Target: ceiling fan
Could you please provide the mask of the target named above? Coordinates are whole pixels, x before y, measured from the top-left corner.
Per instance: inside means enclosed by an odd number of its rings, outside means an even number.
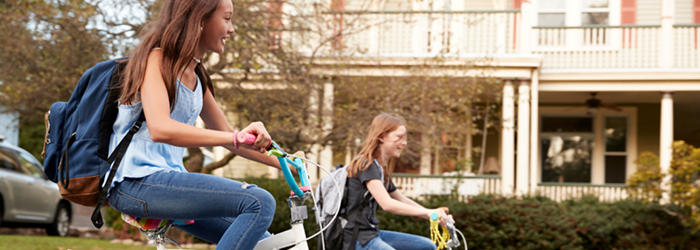
[[[597,92],[590,92],[591,98],[585,101],[588,110],[588,114],[594,114],[601,108],[606,108],[617,111],[622,111],[622,109],[618,107],[614,104],[608,103],[604,103],[599,99],[596,98]]]

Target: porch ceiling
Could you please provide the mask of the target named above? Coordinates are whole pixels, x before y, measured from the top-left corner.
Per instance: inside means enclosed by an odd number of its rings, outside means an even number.
[[[662,97],[660,92],[656,91],[633,92],[612,91],[608,92],[597,92],[596,98],[605,103],[614,103],[618,105],[626,103],[660,103]],[[570,91],[566,92],[560,91],[541,91],[539,94],[539,104],[567,104],[584,105],[585,101],[591,98],[590,92],[584,91]],[[674,93],[673,98],[675,104],[687,104],[700,105],[700,91],[680,91]]]

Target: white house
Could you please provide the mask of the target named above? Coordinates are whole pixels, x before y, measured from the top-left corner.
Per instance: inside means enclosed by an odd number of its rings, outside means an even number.
[[[500,169],[498,176],[469,177],[479,181],[483,192],[499,192],[505,194],[524,194],[538,192],[560,199],[585,191],[599,193],[602,199],[618,199],[626,195],[622,189],[627,178],[636,171],[635,161],[643,151],[651,151],[660,156],[662,171],[667,171],[670,165],[672,140],[683,140],[694,146],[700,146],[700,90],[700,2],[688,0],[372,0],[339,0],[330,15],[361,15],[380,24],[361,32],[342,36],[344,50],[353,50],[357,56],[343,63],[351,67],[341,72],[326,70],[333,60],[320,60],[316,66],[319,74],[348,77],[357,76],[371,76],[381,70],[382,74],[404,75],[407,67],[440,53],[449,55],[445,60],[454,64],[488,58],[488,62],[460,71],[445,67],[441,73],[468,76],[479,76],[479,67],[490,69],[490,77],[501,78],[504,83],[501,101],[503,129],[489,140],[486,154],[494,159]],[[421,156],[418,175],[442,175],[442,169],[429,153]],[[395,179],[408,195],[416,195],[421,177],[405,175]],[[465,128],[466,144],[459,147],[461,157],[469,157],[482,141]],[[318,148],[315,153],[328,167],[346,153]],[[258,175],[264,172],[276,177],[275,172],[251,167],[242,167],[233,162],[235,171]],[[333,83],[327,82],[324,93],[332,93]],[[312,179],[322,176],[311,170]]]

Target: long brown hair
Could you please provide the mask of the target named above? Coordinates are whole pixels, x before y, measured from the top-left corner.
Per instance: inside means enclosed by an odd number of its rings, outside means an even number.
[[[370,126],[369,132],[365,141],[362,149],[357,157],[351,163],[347,170],[349,177],[357,177],[358,172],[366,170],[374,160],[378,159],[380,155],[379,145],[381,144],[380,139],[385,138],[390,133],[402,126],[406,126],[406,121],[401,116],[383,113],[374,118]],[[396,158],[391,158],[388,162],[387,166],[383,166],[384,174],[384,182],[387,187],[389,184],[389,179],[393,171],[396,164]]]
[[[155,48],[160,48],[162,52],[161,73],[167,89],[171,111],[176,103],[178,85],[176,83],[176,78],[188,64],[193,62],[193,57],[200,40],[201,26],[204,20],[212,16],[219,4],[219,0],[167,0],[161,10],[156,20],[147,25],[140,37],[140,43],[132,52],[127,62],[121,82],[121,91],[120,100],[124,103],[130,103],[138,92],[145,77],[146,65],[149,54]],[[213,86],[210,78],[206,70],[200,63],[196,66],[195,71],[206,87],[203,91],[209,90],[213,92]]]

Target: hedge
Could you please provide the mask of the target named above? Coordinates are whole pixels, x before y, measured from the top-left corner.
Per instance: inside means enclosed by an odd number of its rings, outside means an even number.
[[[678,218],[669,214],[662,206],[630,200],[625,200],[612,203],[598,202],[596,197],[586,197],[576,200],[570,200],[559,203],[544,197],[527,197],[519,199],[488,195],[482,195],[471,198],[467,203],[457,201],[456,197],[444,196],[428,196],[420,202],[428,208],[448,206],[456,221],[456,225],[467,238],[469,249],[700,249],[700,234],[691,234],[690,228],[684,226]],[[239,181],[254,183],[270,192],[277,200],[276,215],[268,231],[275,233],[290,229],[289,222],[290,213],[286,200],[291,190],[282,179],[247,178]],[[421,235],[429,237],[429,223],[421,219],[391,214],[380,209],[377,213],[381,229]],[[318,226],[314,218],[311,200],[307,201],[309,217],[304,223],[308,236],[318,231]],[[310,249],[316,250],[316,238],[308,242]]]

